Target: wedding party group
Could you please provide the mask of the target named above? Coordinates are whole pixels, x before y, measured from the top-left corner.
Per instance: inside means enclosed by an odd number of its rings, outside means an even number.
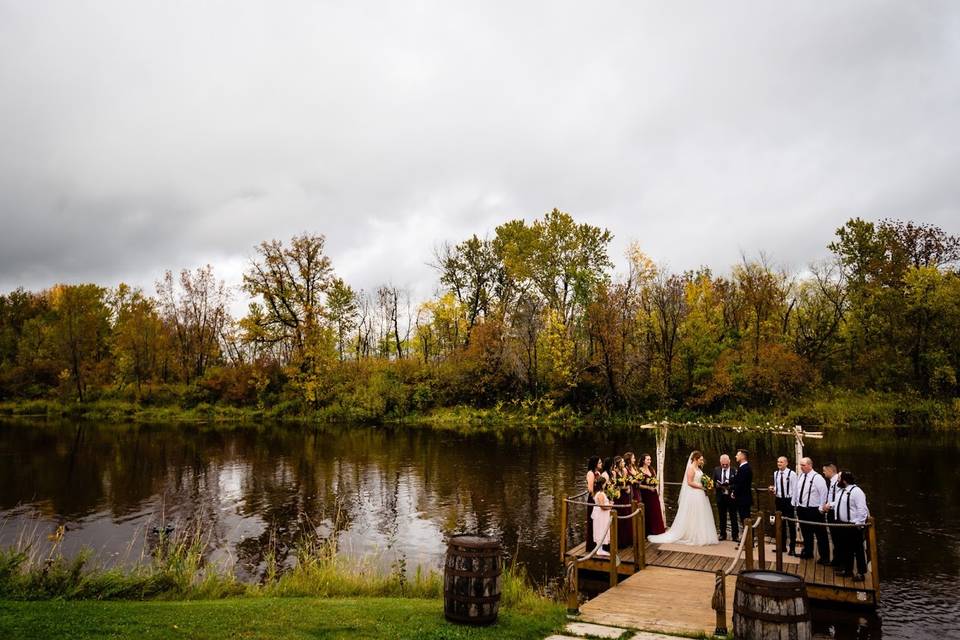
[[[599,545],[596,556],[608,558],[612,511],[626,517],[639,503],[644,507],[645,534],[651,543],[699,546],[715,545],[727,539],[728,528],[734,543],[740,540],[740,523],[749,518],[754,506],[754,479],[747,449],[738,449],[733,461],[724,453],[710,475],[703,472],[705,457],[701,451],[693,451],[687,460],[673,522],[667,529],[660,498],[661,485],[649,454],[637,458],[632,452],[604,459],[597,456],[589,457],[586,474],[587,502],[586,548],[591,551]],[[816,559],[820,564],[833,566],[835,575],[851,576],[854,581],[862,581],[867,573],[863,529],[869,515],[865,492],[857,485],[855,475],[831,462],[822,466],[822,473],[816,470],[809,456],[799,459],[799,472],[792,470],[787,456],[780,456],[770,484],[761,489],[773,495],[777,511],[782,515],[782,551],[799,558]],[[623,517],[616,520],[618,548],[633,545],[632,521]],[[719,526],[718,530],[710,498],[711,493],[715,495]],[[798,554],[798,525],[803,547]]]

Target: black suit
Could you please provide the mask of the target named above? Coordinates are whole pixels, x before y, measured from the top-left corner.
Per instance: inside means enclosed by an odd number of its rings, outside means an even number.
[[[737,467],[737,472],[731,481],[731,489],[734,495],[738,516],[741,522],[749,518],[752,506],[752,489],[753,485],[752,476],[752,470],[748,461]]]
[[[731,482],[737,471],[731,466],[726,470],[727,476],[726,484],[723,480],[723,467],[715,467],[712,478],[714,482],[720,525],[720,539],[726,539],[728,514],[730,520],[732,539],[739,540],[739,519],[735,501],[731,498],[729,488]]]

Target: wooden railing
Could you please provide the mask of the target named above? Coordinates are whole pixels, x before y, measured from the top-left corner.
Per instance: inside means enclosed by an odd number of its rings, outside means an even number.
[[[784,516],[779,511],[774,514],[775,537],[777,541],[776,548],[776,562],[777,570],[782,570],[783,563],[782,558],[783,551],[782,536],[782,522],[792,522],[799,526],[801,524],[807,524],[814,527],[825,527],[829,529],[859,528],[865,532],[864,540],[867,546],[866,554],[869,565],[868,570],[871,577],[871,587],[875,594],[875,597],[879,598],[880,590],[880,573],[878,555],[876,521],[871,515],[867,517],[865,524],[861,525],[839,521],[829,522],[806,521]]]
[[[633,556],[633,572],[646,568],[646,550],[645,515],[643,503],[634,501],[629,505],[609,505],[612,511],[607,530],[601,540],[609,535],[609,583],[612,588],[619,583],[619,569],[621,563],[618,535],[618,523],[623,520],[631,520]],[[561,503],[560,526],[560,553],[561,561],[567,563],[567,589],[568,611],[572,613],[579,609],[579,585],[577,565],[595,557],[603,545],[598,544],[584,556],[567,559],[567,536],[570,505],[600,508],[600,506],[582,499],[588,495],[586,491],[574,496],[565,497]],[[634,509],[629,514],[621,515],[620,510]]]
[[[727,635],[726,622],[726,577],[738,573],[736,565],[743,554],[744,568],[749,571],[757,568],[764,569],[766,565],[766,531],[770,521],[768,513],[761,510],[758,515],[743,521],[743,529],[738,552],[726,569],[717,569],[715,576],[715,588],[712,605],[716,612],[716,628],[715,635],[723,636]],[[876,526],[873,517],[868,517],[865,525],[840,522],[814,522],[785,517],[778,510],[773,517],[775,549],[775,567],[777,571],[783,571],[783,561],[784,545],[782,523],[786,521],[838,529],[842,528],[859,527],[865,530],[871,580],[871,585],[878,599],[880,591],[880,576],[878,558]],[[754,546],[756,546],[756,563],[754,559]]]

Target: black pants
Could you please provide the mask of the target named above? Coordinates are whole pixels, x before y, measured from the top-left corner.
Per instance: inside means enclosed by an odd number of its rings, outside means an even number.
[[[815,538],[819,557],[823,562],[829,562],[830,558],[829,542],[826,527],[822,525],[801,523],[800,528],[804,541],[804,551],[802,557],[809,558],[814,558],[814,540]],[[798,520],[819,523],[824,523],[824,516],[818,507],[797,507],[796,511]]]
[[[842,531],[838,531],[838,529],[833,527],[827,527],[829,539],[833,549],[832,560],[831,564],[835,567],[839,567],[841,562],[839,549],[843,546],[845,539]],[[831,510],[825,513],[825,519],[828,524],[837,522],[834,512]]]
[[[849,573],[853,573],[854,563],[857,568],[856,574],[863,574],[867,573],[863,533],[863,529],[859,527],[841,527],[833,529],[834,537],[840,541],[839,547],[835,546],[835,553],[839,554],[839,568]]]
[[[782,533],[781,538],[784,545],[790,544],[788,548],[791,553],[795,553],[796,541],[796,523],[791,521],[782,520],[781,525]],[[780,512],[783,518],[795,518],[795,511],[790,498],[784,498],[776,497],[775,502],[776,510]]]
[[[727,523],[729,517],[732,539],[736,541],[739,540],[739,526],[738,513],[735,501],[728,495],[721,493],[717,493],[717,507],[719,516],[720,528],[720,535],[721,539],[725,539],[727,534]]]
[[[748,502],[741,502],[737,501],[737,514],[741,523],[749,518],[751,511],[752,503]]]

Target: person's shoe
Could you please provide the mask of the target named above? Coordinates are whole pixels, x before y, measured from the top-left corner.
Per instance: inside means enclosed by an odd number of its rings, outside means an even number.
[[[831,564],[828,559],[826,560],[821,559],[817,561],[818,564],[826,566],[831,566]]]
[[[846,571],[842,569],[839,569],[834,571],[834,575],[838,577],[847,577],[851,575],[851,574]]]
[[[863,582],[865,579],[864,574],[856,574],[852,578],[854,582]]]
[[[790,550],[788,554],[790,556],[795,557],[799,557],[795,550]]]
[[[726,541],[727,538],[724,536],[722,536],[718,538],[720,539],[718,540],[722,541]]]

